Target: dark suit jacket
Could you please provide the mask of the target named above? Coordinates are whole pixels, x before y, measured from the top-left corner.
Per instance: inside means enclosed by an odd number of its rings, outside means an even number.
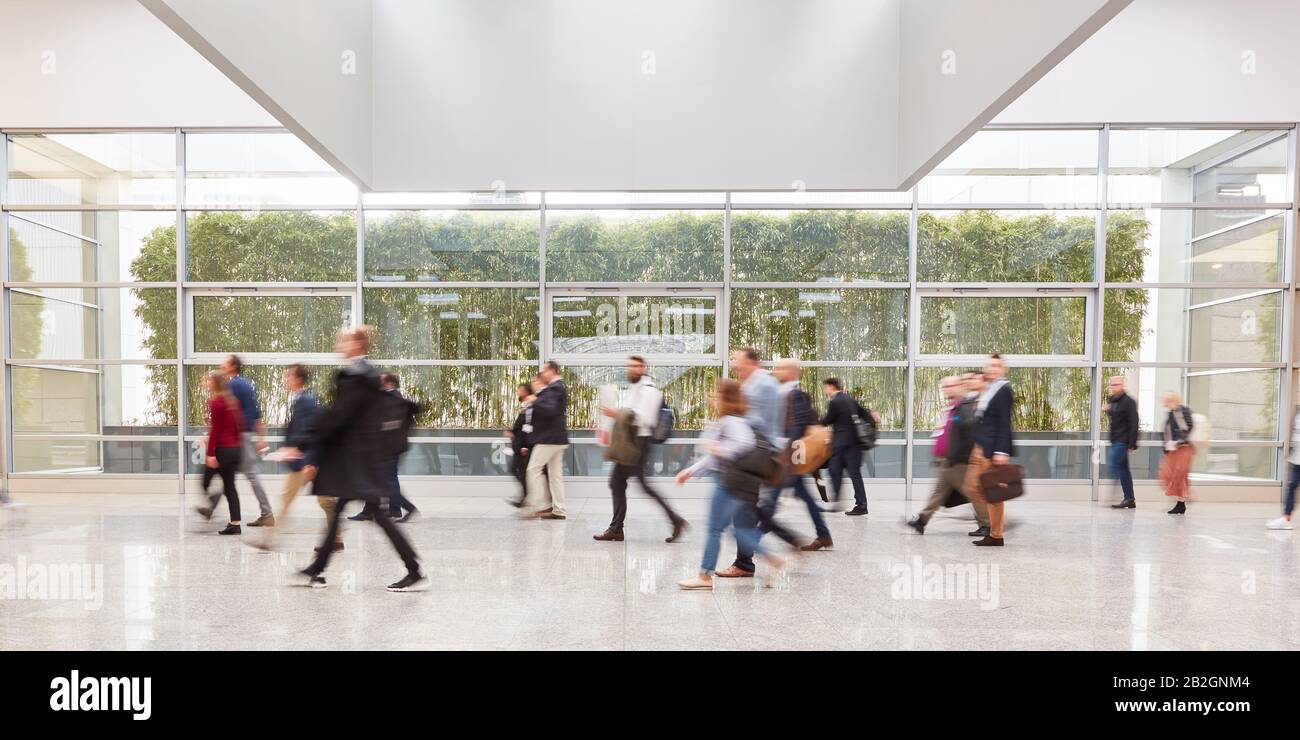
[[[530,447],[526,433],[523,429],[525,423],[526,415],[525,411],[521,410],[518,414],[511,430],[512,434],[511,443],[512,449],[517,455],[521,450]]]
[[[975,442],[976,424],[976,400],[969,398],[961,401],[953,413],[948,431],[947,444],[945,459],[951,464],[965,464],[969,462],[971,453]]]
[[[533,431],[529,436],[529,441],[532,446],[543,445],[569,445],[567,422],[567,390],[562,380],[557,380],[538,393],[533,405],[532,422]]]
[[[1014,393],[1010,383],[1005,383],[991,398],[982,415],[978,415],[978,423],[975,442],[980,445],[985,456],[990,458],[995,454],[1015,455],[1012,419]]]
[[[376,398],[380,392],[378,373],[367,362],[362,362],[359,370],[351,367],[338,371],[335,376],[335,401],[321,412],[310,438],[310,445],[318,457],[318,470],[311,493],[347,499],[378,500],[387,493],[380,468],[384,461],[377,448],[378,420],[373,418]]]
[[[795,387],[786,395],[785,436],[792,441],[800,439],[806,434],[806,428],[817,420],[814,412],[809,394],[800,387]]]
[[[312,429],[320,412],[320,406],[315,396],[309,391],[304,390],[295,401],[291,408],[285,432],[285,446],[298,448],[303,454],[303,458],[287,463],[293,472],[301,471],[305,465],[316,465],[316,456],[310,446]]]
[[[832,450],[835,452],[860,446],[860,442],[853,422],[852,416],[859,413],[860,404],[846,392],[839,392],[828,403],[827,411],[821,420],[821,424],[832,429]],[[862,412],[869,414],[869,410],[863,408]]]

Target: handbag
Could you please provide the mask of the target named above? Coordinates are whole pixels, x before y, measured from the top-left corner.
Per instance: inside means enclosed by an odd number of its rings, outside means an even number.
[[[821,468],[831,456],[832,452],[831,441],[831,430],[821,425],[808,425],[803,437],[792,442],[788,451],[789,467],[796,474],[808,474]]]
[[[1024,475],[1023,466],[1009,465],[993,465],[979,475],[978,482],[983,497],[989,503],[999,503],[1022,496],[1024,492],[1023,483]]]

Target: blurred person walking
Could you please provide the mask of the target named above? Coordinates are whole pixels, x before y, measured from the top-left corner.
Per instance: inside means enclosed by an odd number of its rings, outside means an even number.
[[[1284,490],[1282,498],[1282,515],[1267,522],[1266,527],[1272,530],[1293,530],[1292,515],[1295,508],[1297,487],[1300,487],[1300,406],[1297,406],[1293,416],[1290,443],[1290,450],[1288,456],[1289,480]]]
[[[762,544],[757,527],[749,523],[757,520],[756,512],[747,517],[739,513],[741,509],[755,509],[757,498],[757,486],[752,493],[728,487],[727,470],[757,446],[752,420],[746,417],[746,404],[739,381],[724,378],[717,381],[710,397],[710,406],[716,420],[703,433],[698,444],[700,455],[694,463],[676,475],[676,483],[683,486],[690,477],[709,475],[713,480],[713,492],[710,500],[706,539],[699,572],[696,576],[680,581],[678,586],[684,590],[712,590],[713,577],[720,551],[722,532],[734,525],[738,546],[759,554],[774,572],[770,578],[778,577],[783,572],[784,562],[767,551]]]
[[[387,516],[401,523],[408,523],[419,514],[418,508],[402,494],[399,476],[400,454],[391,455],[383,464],[384,479],[387,486]],[[403,435],[409,434],[414,418],[419,413],[419,405],[405,397],[400,391],[400,377],[394,373],[382,371],[379,375],[381,391],[401,402],[405,409],[402,418],[404,422]],[[369,521],[373,516],[367,509],[348,518],[354,521]]]
[[[238,400],[242,416],[241,439],[242,452],[238,469],[249,481],[260,508],[260,516],[248,525],[254,527],[273,526],[275,522],[270,503],[261,482],[257,466],[261,453],[265,451],[265,430],[255,385],[242,374],[243,364],[239,356],[231,353],[221,367],[228,380],[230,393]]]
[[[308,444],[314,451],[316,464],[305,466],[304,471],[314,479],[313,495],[335,497],[337,501],[315,560],[300,573],[306,578],[304,585],[323,589],[327,583],[323,574],[333,552],[332,543],[337,539],[342,515],[349,503],[359,499],[394,547],[408,571],[404,577],[388,586],[386,590],[398,592],[416,590],[426,584],[414,549],[391,518],[380,514],[380,503],[388,494],[384,468],[388,460],[384,447],[383,419],[378,412],[382,408],[379,375],[367,359],[372,331],[368,326],[340,330],[334,350],[344,356],[345,364],[334,376],[334,402],[320,414]]]
[[[558,520],[566,520],[564,483],[562,472],[563,457],[569,445],[567,422],[567,389],[562,379],[559,365],[553,361],[547,361],[539,374],[540,383],[544,384],[529,400],[532,410],[532,423],[524,428],[532,445],[526,470],[528,494],[525,507],[525,517]]]
[[[816,423],[817,419],[809,394],[800,386],[801,366],[795,359],[785,359],[777,362],[773,374],[781,384],[779,389],[780,406],[784,411],[784,429],[780,447],[784,449],[801,442],[810,426]],[[820,505],[808,489],[804,475],[792,470],[781,491],[770,499],[770,509],[766,512],[769,520],[775,515],[780,493],[789,488],[805,505],[815,530],[815,539],[800,546],[801,551],[814,551],[833,548],[833,540],[824,518]],[[760,530],[767,526],[761,521]]]
[[[1111,506],[1115,509],[1136,509],[1133,479],[1130,467],[1130,456],[1137,448],[1139,425],[1139,416],[1136,401],[1126,392],[1124,376],[1116,375],[1108,380],[1109,396],[1103,408],[1109,418],[1109,439],[1108,466],[1120,485],[1123,497],[1120,502]]]
[[[527,484],[526,469],[530,445],[525,428],[531,428],[531,403],[529,399],[534,395],[532,383],[520,383],[517,388],[517,397],[520,404],[520,408],[512,428],[504,433],[510,439],[512,452],[510,464],[510,469],[520,486],[519,498],[508,500],[512,506],[519,508],[523,506],[527,498]]]
[[[1173,391],[1163,393],[1162,404],[1168,410],[1162,433],[1164,452],[1159,468],[1159,477],[1165,489],[1165,495],[1175,498],[1177,502],[1167,513],[1184,515],[1189,496],[1189,475],[1195,452],[1195,447],[1190,438],[1195,425],[1192,413],[1183,403],[1179,394]]]
[[[988,501],[981,488],[980,476],[992,467],[1008,465],[1015,452],[1013,423],[1014,391],[1005,377],[1006,367],[1000,353],[992,353],[986,362],[982,377],[983,386],[976,401],[976,427],[975,444],[972,450],[965,483],[966,496],[973,502],[978,500],[987,506],[989,524],[983,538],[974,542],[976,546],[1004,546],[1005,501]]]
[[[971,536],[986,536],[989,524],[987,507],[982,499],[968,499],[963,492],[968,467],[975,440],[977,395],[971,394],[978,389],[973,379],[974,373],[967,373],[962,376],[949,376],[942,379],[941,390],[949,404],[944,414],[944,420],[934,438],[932,454],[936,468],[934,488],[926,505],[909,524],[918,534],[923,534],[934,514],[941,507],[954,505],[952,498],[970,502],[975,510],[977,529],[967,534]]]
[[[268,528],[266,537],[258,547],[269,550],[273,544],[276,530],[284,522],[290,507],[299,494],[311,481],[305,469],[311,467],[314,471],[318,458],[309,444],[314,425],[321,411],[318,399],[308,388],[311,373],[303,364],[292,364],[282,374],[283,387],[290,393],[290,410],[285,432],[285,441],[278,451],[289,467],[281,494],[280,508],[276,526]],[[328,520],[332,518],[336,500],[328,496],[315,496],[316,500]],[[331,546],[335,552],[343,550],[344,546],[340,532]]]
[[[854,507],[845,513],[849,516],[863,516],[869,513],[861,470],[865,449],[863,435],[868,425],[873,429],[880,419],[880,415],[864,407],[844,390],[843,382],[839,378],[831,377],[823,380],[823,392],[828,400],[827,411],[819,422],[832,430],[832,456],[827,466],[833,500],[837,506],[840,500],[843,477],[847,473],[854,490]]]
[[[627,360],[626,375],[629,387],[621,397],[619,407],[600,406],[600,414],[615,419],[615,424],[624,423],[634,426],[636,460],[628,464],[615,461],[609,480],[609,486],[613,502],[613,515],[607,530],[592,537],[598,541],[623,541],[627,506],[627,490],[630,478],[635,478],[645,492],[663,509],[669,520],[671,532],[664,542],[675,543],[687,528],[687,521],[674,511],[666,499],[651,486],[646,476],[654,430],[658,424],[663,402],[663,395],[648,374],[645,358],[632,354]]]
[[[211,371],[204,378],[204,387],[208,394],[206,409],[208,425],[202,486],[205,496],[209,497],[208,505],[198,507],[197,512],[206,520],[210,520],[223,493],[226,498],[230,516],[229,524],[218,533],[224,535],[238,535],[242,533],[240,503],[235,484],[235,472],[239,466],[242,453],[240,403],[230,391],[227,376],[221,371]],[[214,477],[219,475],[222,482],[222,492],[208,495],[208,490]]]

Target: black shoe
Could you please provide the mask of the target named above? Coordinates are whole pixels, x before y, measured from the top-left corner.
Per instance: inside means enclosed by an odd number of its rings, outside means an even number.
[[[677,542],[688,528],[688,525],[685,519],[680,519],[673,523],[673,529],[671,535],[665,539],[665,543],[672,543]]]
[[[196,507],[195,511],[206,521],[210,521],[211,518],[214,512],[212,508],[199,506],[201,507]]]
[[[392,592],[406,592],[420,590],[426,585],[427,578],[417,571],[412,571],[400,580],[388,586],[386,590]]]
[[[1172,509],[1167,512],[1169,514],[1184,514],[1186,510],[1185,502],[1179,501]]]
[[[242,530],[240,525],[236,524],[228,524],[225,528],[218,532],[219,535],[240,535]]]
[[[1125,500],[1117,504],[1110,505],[1112,509],[1136,509],[1135,500],[1131,499],[1125,499]]]
[[[411,509],[403,516],[396,521],[399,523],[410,523],[419,516],[419,509]]]
[[[989,536],[987,536],[972,543],[976,546],[987,547],[1000,547],[1004,546],[1004,538],[996,538]]]
[[[865,506],[856,506],[844,513],[848,516],[863,516],[868,514],[868,508]]]
[[[373,518],[370,513],[363,511],[355,515],[348,517],[349,520],[354,521],[371,521]]]
[[[923,535],[926,527],[926,522],[924,521],[919,516],[907,522],[907,525],[914,529],[919,534]]]
[[[520,498],[516,499],[506,499],[506,502],[510,505],[515,508],[522,508],[525,502],[525,498]]]
[[[322,576],[309,570],[304,570],[299,572],[300,580],[299,585],[315,589],[323,589],[327,587],[326,579]]]
[[[989,528],[985,526],[980,526],[975,530],[968,533],[968,536],[973,537],[989,537]]]

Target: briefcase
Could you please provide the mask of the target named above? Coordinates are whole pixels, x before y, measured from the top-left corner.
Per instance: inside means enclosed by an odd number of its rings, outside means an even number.
[[[1024,472],[1022,466],[1006,464],[1008,465],[993,465],[980,475],[978,481],[983,496],[988,503],[998,503],[1022,496],[1024,492],[1023,487]]]

